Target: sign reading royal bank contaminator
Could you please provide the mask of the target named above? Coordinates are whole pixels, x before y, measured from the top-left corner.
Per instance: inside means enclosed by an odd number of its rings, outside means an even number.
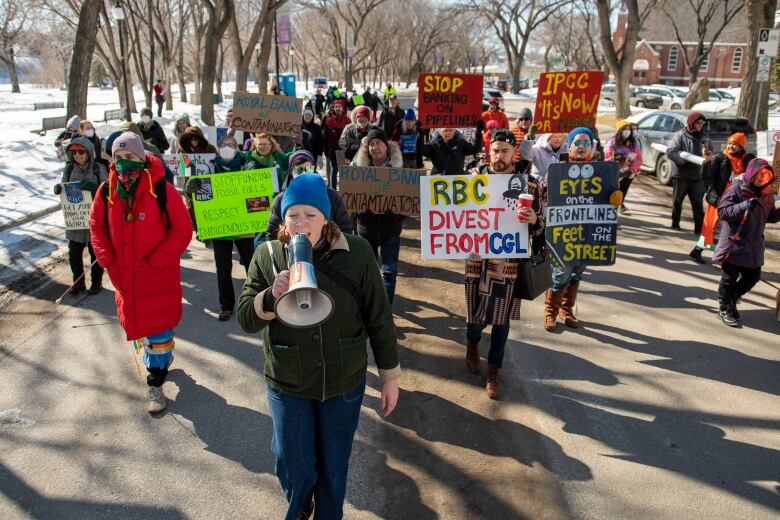
[[[231,128],[247,132],[259,133],[264,132],[269,134],[296,137],[301,135],[301,116],[303,103],[302,99],[284,96],[276,96],[236,92],[233,101],[233,116]]]

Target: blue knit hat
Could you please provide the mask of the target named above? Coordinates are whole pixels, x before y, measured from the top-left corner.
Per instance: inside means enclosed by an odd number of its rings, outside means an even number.
[[[416,116],[415,111],[411,108],[409,108],[406,112],[405,117],[404,115],[404,120],[409,121],[414,121],[416,120]]]
[[[596,139],[593,133],[589,128],[585,127],[578,127],[571,131],[568,135],[568,141],[569,145],[572,145],[576,136],[580,134],[587,134],[592,142]]]
[[[283,220],[287,210],[291,207],[297,205],[306,205],[311,206],[317,209],[322,213],[326,220],[330,220],[331,216],[331,207],[326,185],[320,175],[315,173],[307,173],[299,176],[292,180],[282,196],[281,212]]]

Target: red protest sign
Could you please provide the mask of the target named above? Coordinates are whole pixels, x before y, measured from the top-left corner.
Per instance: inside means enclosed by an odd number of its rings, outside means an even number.
[[[482,111],[483,76],[470,74],[420,73],[418,77],[418,94],[419,120],[422,128],[457,128],[474,126],[480,120]]]
[[[541,73],[539,81],[534,119],[534,123],[539,125],[537,133],[564,133],[581,126],[595,128],[599,97],[604,75],[603,71],[575,71],[571,72],[557,72]]]

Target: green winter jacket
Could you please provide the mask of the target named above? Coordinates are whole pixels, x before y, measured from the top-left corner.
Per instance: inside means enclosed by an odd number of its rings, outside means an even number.
[[[270,291],[275,277],[267,245],[261,245],[254,254],[238,305],[237,317],[240,326],[247,333],[264,332],[265,380],[275,390],[301,397],[323,401],[332,397],[345,394],[359,384],[365,376],[367,367],[367,338],[383,382],[400,376],[399,357],[396,332],[391,311],[377,264],[368,242],[359,236],[341,234],[339,239],[324,253],[315,255],[314,261],[318,287],[333,297],[335,304],[332,316],[319,326],[303,329],[287,327],[278,320],[273,312],[265,312],[262,307],[264,292]],[[323,263],[350,280],[357,291],[360,304],[352,293],[330,278],[318,268]],[[271,242],[277,271],[287,269],[286,247],[276,240]]]

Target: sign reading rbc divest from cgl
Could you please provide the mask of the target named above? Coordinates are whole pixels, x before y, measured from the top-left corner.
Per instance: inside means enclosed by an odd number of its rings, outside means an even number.
[[[534,123],[540,125],[536,133],[566,133],[575,128],[582,126],[595,129],[598,104],[604,75],[603,71],[574,71],[572,72],[556,72],[542,73],[539,80],[535,110]]]
[[[610,204],[609,199],[611,194],[618,189],[618,166],[616,162],[587,162],[585,163],[556,163],[549,166],[547,175],[548,193],[548,204],[546,208],[546,240],[555,262],[563,266],[582,265],[611,265],[615,263],[616,253],[618,208]]]
[[[303,99],[281,96],[263,95],[243,92],[235,92],[233,106],[233,116],[231,128],[247,132],[264,132],[269,134],[296,137],[301,135],[301,116],[303,104]]]
[[[420,127],[425,128],[449,128],[472,127],[480,120],[482,111],[483,83],[483,76],[470,74],[421,73],[418,77],[418,102]]]
[[[528,224],[516,221],[517,199],[522,191],[517,189],[518,175],[488,174],[461,176],[431,176],[421,177],[420,191],[421,213],[421,250],[423,259],[467,259],[473,252],[484,258],[526,258],[530,256]]]
[[[425,176],[426,170],[400,168],[348,166],[342,165],[339,169],[339,181],[338,185],[339,193],[347,209],[351,213],[371,212],[377,214],[389,212],[417,218],[420,214],[420,178]]]

